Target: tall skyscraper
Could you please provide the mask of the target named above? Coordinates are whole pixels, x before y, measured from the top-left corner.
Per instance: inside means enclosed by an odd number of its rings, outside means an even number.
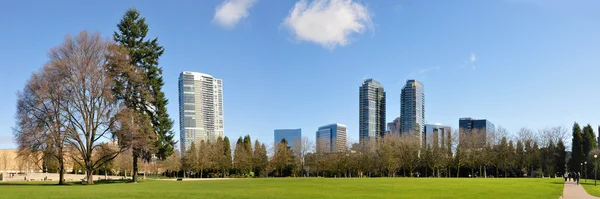
[[[423,134],[421,142],[421,146],[430,146],[443,147],[447,144],[451,137],[450,138],[451,129],[449,126],[445,126],[438,123],[434,124],[427,124],[425,125]]]
[[[374,138],[385,135],[385,130],[386,102],[386,95],[383,86],[378,82],[372,79],[366,79],[362,84],[359,90],[359,138],[361,142],[365,139],[370,138]]]
[[[391,134],[400,135],[401,129],[400,131],[401,120],[400,122],[400,117],[397,117],[397,118],[392,121],[394,122],[391,122],[387,123],[387,129],[386,134]]]
[[[424,127],[425,117],[425,98],[424,89],[423,85],[419,82],[415,80],[407,80],[406,84],[403,88],[401,92],[401,112],[400,116],[401,120],[401,134],[410,133],[416,135],[421,135]]]
[[[321,126],[316,133],[316,148],[317,152],[341,152],[345,151],[347,142],[347,130],[346,125],[341,124],[337,123]]]
[[[301,144],[301,129],[278,129],[274,130],[274,146],[276,146],[283,140],[281,139],[285,139],[287,143],[287,146],[295,150],[299,150],[299,144]],[[278,147],[274,147],[275,150]]]
[[[484,147],[487,141],[487,137],[489,133],[495,133],[495,126],[489,121],[485,119],[475,119],[468,117],[466,118],[459,118],[459,142],[467,142],[464,144],[469,144],[474,145],[469,147],[474,147],[479,148]]]
[[[203,140],[215,140],[219,137],[224,137],[223,108],[223,101],[222,80],[214,78],[210,75],[196,72],[182,72],[179,78],[179,100],[180,122],[180,142],[182,151],[186,150],[190,147],[192,142],[198,143]]]

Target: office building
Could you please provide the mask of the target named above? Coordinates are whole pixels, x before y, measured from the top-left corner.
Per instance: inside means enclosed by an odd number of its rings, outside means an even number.
[[[407,80],[406,84],[403,88],[401,92],[401,112],[400,116],[401,123],[401,134],[408,133],[415,135],[421,135],[424,127],[425,115],[425,98],[424,89],[423,85],[419,82],[415,80]]]
[[[190,147],[192,142],[198,143],[203,140],[215,140],[219,137],[224,137],[223,106],[223,101],[222,80],[215,78],[210,75],[196,72],[182,72],[179,78],[179,101],[180,123],[180,141],[182,152]]]
[[[400,117],[397,117],[397,118],[392,121],[394,122],[391,122],[387,123],[387,129],[386,134],[400,135],[401,130],[400,129],[400,123],[401,125]]]
[[[383,86],[378,82],[372,79],[368,79],[363,82],[361,87],[359,89],[359,138],[361,142],[364,140],[369,138],[372,139],[385,135],[385,129],[386,101],[386,95]]]
[[[465,118],[459,118],[459,142],[470,145],[473,147],[479,148],[484,147],[487,142],[487,136],[491,133],[495,133],[495,126],[489,121],[485,119],[475,119],[469,117]]]
[[[423,134],[421,142],[421,146],[440,147],[447,147],[448,142],[450,141],[451,135],[450,136],[451,131],[451,127],[442,125],[439,123],[435,123],[437,124],[427,124],[425,125]]]
[[[295,150],[299,150],[300,145],[298,144],[301,144],[301,129],[277,129],[275,130],[274,131],[274,146],[276,146],[283,140],[281,139],[285,139],[287,143],[287,146]],[[273,148],[277,149],[277,146]]]
[[[341,152],[345,151],[347,142],[347,130],[346,125],[336,123],[332,124],[326,125],[325,126],[319,127],[316,133],[316,148],[317,152]]]

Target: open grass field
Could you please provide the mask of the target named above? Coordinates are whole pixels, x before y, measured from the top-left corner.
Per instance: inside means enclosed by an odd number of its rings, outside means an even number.
[[[135,184],[127,183],[111,183],[86,186],[73,184],[64,186],[59,186],[51,184],[29,183],[14,184],[0,183],[0,198],[24,198],[28,199],[43,198],[142,198],[146,199],[157,198],[498,198],[515,199],[520,198],[543,199],[555,199],[562,195],[563,187],[563,179],[461,179],[443,178],[439,179],[429,178],[354,178],[348,179],[340,178],[336,179],[326,178],[286,178],[282,179],[244,179],[197,181],[170,181],[150,180]]]

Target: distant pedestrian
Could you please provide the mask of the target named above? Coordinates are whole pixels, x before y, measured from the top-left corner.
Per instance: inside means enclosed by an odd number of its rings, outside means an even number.
[[[580,180],[580,174],[578,171],[576,175],[577,175],[577,183],[579,186]]]
[[[570,182],[572,178],[572,174],[570,171],[568,174],[568,181]]]
[[[566,172],[562,174],[564,175],[563,176],[565,180],[566,183],[567,181],[568,176]]]

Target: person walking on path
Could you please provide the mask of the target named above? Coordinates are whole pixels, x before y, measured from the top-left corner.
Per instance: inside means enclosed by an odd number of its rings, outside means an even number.
[[[567,181],[567,177],[568,177],[566,172],[562,174],[564,175],[563,176],[565,180],[566,183]]]
[[[570,172],[568,172],[568,181],[570,182],[572,177],[572,173]]]
[[[578,172],[576,174],[577,182],[578,186],[580,183],[580,173]]]

